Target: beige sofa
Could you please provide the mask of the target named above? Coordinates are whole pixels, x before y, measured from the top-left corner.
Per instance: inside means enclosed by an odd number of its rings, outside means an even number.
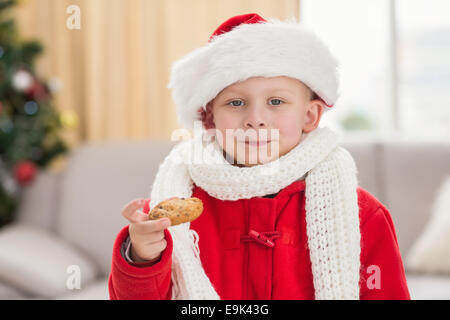
[[[42,172],[25,192],[16,223],[0,229],[0,299],[44,298],[59,299],[108,299],[107,282],[111,261],[112,246],[117,233],[127,222],[121,215],[121,209],[126,203],[135,198],[148,196],[153,179],[160,163],[175,143],[160,141],[138,142],[91,143],[82,146],[71,152],[67,166],[59,173]],[[438,142],[430,143],[386,140],[365,138],[357,139],[346,138],[342,144],[354,156],[359,172],[359,184],[378,198],[391,212],[396,229],[402,256],[406,255],[412,244],[427,223],[435,193],[443,178],[450,173],[450,143]],[[423,275],[407,272],[408,283],[412,297],[418,299],[450,299],[450,276]]]

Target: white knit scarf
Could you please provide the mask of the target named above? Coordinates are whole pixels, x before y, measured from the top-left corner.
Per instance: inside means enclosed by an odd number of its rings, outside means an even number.
[[[315,299],[359,299],[360,242],[359,213],[357,198],[357,173],[355,164],[350,154],[338,145],[339,135],[328,128],[318,128],[307,134],[303,134],[301,142],[286,154],[268,163],[251,167],[238,167],[231,164],[224,158],[222,150],[215,141],[205,141],[205,132],[190,140],[181,142],[174,147],[160,166],[152,187],[150,206],[150,210],[161,201],[174,196],[187,198],[192,196],[193,182],[213,197],[224,200],[248,199],[278,192],[306,174],[305,204],[308,242],[315,293]],[[190,222],[168,228],[173,239],[172,270],[172,299],[220,299],[202,266],[198,247],[199,235],[190,228]]]

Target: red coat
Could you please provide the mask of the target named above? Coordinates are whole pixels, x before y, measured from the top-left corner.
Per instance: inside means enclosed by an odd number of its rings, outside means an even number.
[[[206,273],[222,299],[314,299],[314,290],[309,251],[307,244],[305,212],[305,180],[293,182],[274,198],[257,197],[235,201],[223,201],[210,196],[202,189],[194,185],[193,195],[203,200],[204,208],[202,215],[191,223],[191,227],[199,234],[200,257]],[[361,247],[360,299],[410,299],[404,271],[393,223],[389,212],[377,199],[359,186],[357,192],[360,211]],[[173,243],[169,231],[165,230],[167,246],[159,262],[149,267],[137,267],[126,262],[120,252],[120,247],[128,235],[128,225],[120,231],[114,245],[111,271],[109,281],[110,299],[171,299],[171,270]],[[257,241],[247,234],[252,230],[262,233],[275,245],[272,247]]]

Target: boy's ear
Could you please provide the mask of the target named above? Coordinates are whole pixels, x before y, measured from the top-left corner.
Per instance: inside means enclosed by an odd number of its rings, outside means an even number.
[[[314,99],[309,102],[307,106],[305,117],[304,121],[303,130],[304,133],[308,133],[312,131],[318,127],[319,123],[320,123],[321,117],[325,109],[325,102],[320,99]]]
[[[199,109],[201,113],[201,117],[203,126],[206,130],[210,129],[215,128],[215,126],[213,118],[212,108],[212,104],[210,101],[206,106],[206,111],[202,108]]]

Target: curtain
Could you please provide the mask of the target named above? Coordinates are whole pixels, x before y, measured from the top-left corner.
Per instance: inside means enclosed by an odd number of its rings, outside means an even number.
[[[294,0],[22,0],[13,11],[22,37],[40,40],[44,47],[44,52],[37,62],[36,69],[38,75],[48,79],[53,77],[61,81],[62,87],[54,96],[55,105],[59,111],[77,115],[77,125],[64,133],[68,143],[72,146],[91,141],[143,139],[169,139],[172,131],[179,127],[176,117],[174,105],[167,87],[172,63],[197,47],[205,45],[210,35],[223,21],[234,15],[255,12],[264,17],[290,18],[299,16],[299,0]],[[77,5],[80,10],[80,29],[69,29],[65,23],[73,15],[66,10],[72,5]]]

